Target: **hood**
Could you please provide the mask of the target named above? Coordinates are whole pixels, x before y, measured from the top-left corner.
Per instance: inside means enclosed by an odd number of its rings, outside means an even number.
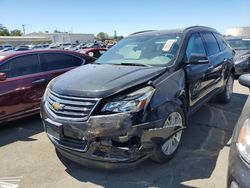
[[[66,73],[54,79],[52,84],[50,84],[50,87],[53,91],[63,95],[96,98],[104,98],[112,95],[129,88],[146,82],[155,77],[166,70],[166,67],[150,67],[132,66],[116,65],[112,65],[104,64],[106,65],[96,64],[86,64],[88,65],[81,66]]]

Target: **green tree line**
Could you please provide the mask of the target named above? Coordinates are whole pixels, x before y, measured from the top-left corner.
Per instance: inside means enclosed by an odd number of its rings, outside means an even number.
[[[6,27],[1,24],[0,25],[0,36],[21,36],[22,34],[21,30],[16,29],[12,30],[8,30]]]
[[[110,39],[118,41],[124,38],[123,36],[118,36],[110,37],[107,33],[103,32],[99,32],[95,37],[96,39],[103,42],[104,41],[108,39]]]

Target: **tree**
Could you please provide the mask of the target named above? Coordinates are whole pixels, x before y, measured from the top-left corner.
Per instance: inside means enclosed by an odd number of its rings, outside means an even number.
[[[0,25],[0,36],[9,36],[10,34],[7,28],[1,24]]]
[[[109,39],[107,38],[109,37],[107,33],[101,32],[100,32],[96,35],[96,39],[103,42],[105,39]]]
[[[56,29],[55,28],[54,33],[64,33],[60,31]]]
[[[123,39],[124,38],[121,34],[121,36],[117,36],[117,39],[115,40],[119,41]]]
[[[21,36],[22,34],[21,30],[16,29],[11,31],[10,30],[10,35],[13,36]]]

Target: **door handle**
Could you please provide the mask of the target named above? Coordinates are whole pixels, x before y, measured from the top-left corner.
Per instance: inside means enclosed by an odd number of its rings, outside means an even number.
[[[208,71],[210,71],[214,69],[214,67],[215,66],[211,65],[208,67]]]
[[[32,84],[36,85],[41,84],[47,81],[47,80],[43,78],[44,79],[39,79],[32,81]]]

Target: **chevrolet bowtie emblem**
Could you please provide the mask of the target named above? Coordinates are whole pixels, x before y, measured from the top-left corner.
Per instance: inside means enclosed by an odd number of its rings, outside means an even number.
[[[61,103],[54,102],[53,104],[52,102],[52,106],[55,110],[60,111],[58,110],[63,110],[65,106],[66,105],[59,104]]]

